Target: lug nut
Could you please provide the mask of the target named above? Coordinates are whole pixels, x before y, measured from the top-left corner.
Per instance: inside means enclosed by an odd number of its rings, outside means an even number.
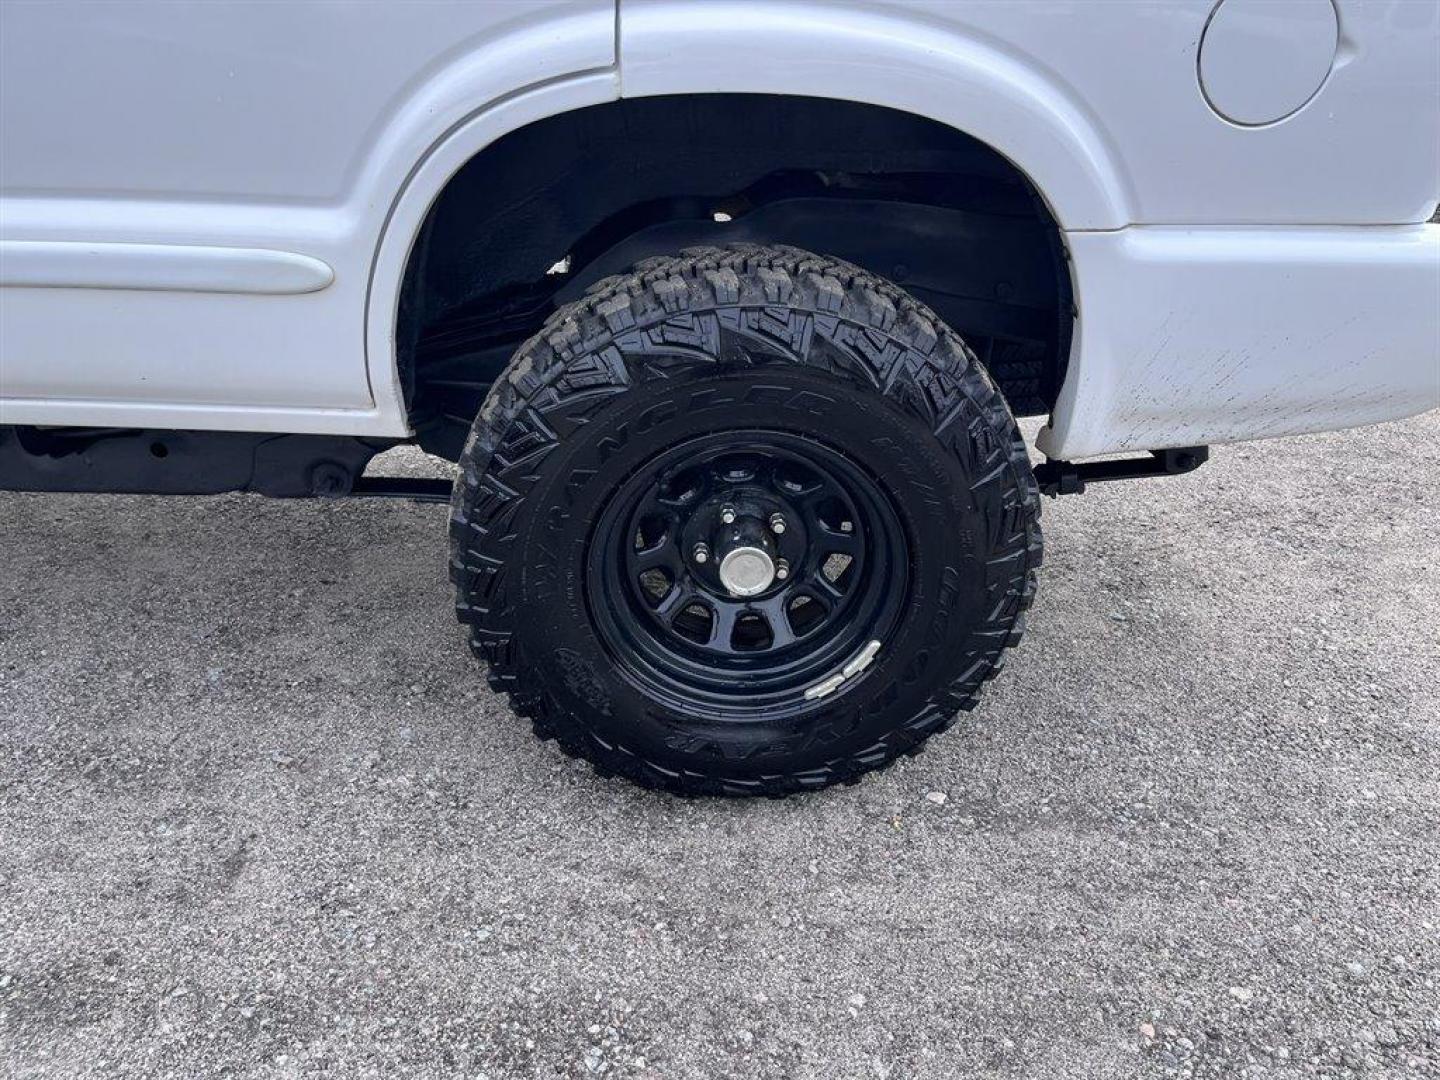
[[[708,560],[710,552],[708,546],[703,543],[697,543],[692,554],[693,560],[697,563],[703,564]]]
[[[729,505],[721,506],[720,513],[720,518],[722,523],[727,525],[732,524],[736,521],[737,515],[735,508]]]
[[[778,512],[772,514],[769,520],[769,525],[772,532],[778,535],[784,533],[786,528],[786,522],[782,515]]]
[[[851,533],[854,527],[852,522],[847,520],[840,523],[840,530],[845,533]]]
[[[775,576],[777,580],[787,580],[790,570],[787,560],[782,558],[777,561],[775,571]]]

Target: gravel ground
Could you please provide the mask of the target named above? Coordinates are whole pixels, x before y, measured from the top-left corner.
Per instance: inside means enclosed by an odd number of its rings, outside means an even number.
[[[1440,645],[1436,526],[1440,509],[1440,413],[1379,429],[1223,449],[1193,477],[1107,486],[1046,505],[1047,559],[1028,637],[982,705],[922,754],[858,785],[780,803],[686,802],[599,779],[532,737],[485,688],[449,612],[442,507],[377,502],[289,503],[250,498],[0,496],[0,1069],[8,1076],[922,1077],[1440,1077]]]

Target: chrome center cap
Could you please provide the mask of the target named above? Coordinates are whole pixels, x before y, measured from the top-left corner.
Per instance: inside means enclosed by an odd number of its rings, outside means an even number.
[[[754,596],[768,589],[774,580],[776,566],[769,554],[759,547],[742,546],[734,549],[724,556],[719,567],[719,576],[723,585],[732,596],[742,597]]]

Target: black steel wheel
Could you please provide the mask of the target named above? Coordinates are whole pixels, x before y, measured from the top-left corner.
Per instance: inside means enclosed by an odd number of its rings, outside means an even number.
[[[1039,499],[1022,440],[999,393],[953,332],[902,291],[847,265],[784,248],[703,249],[644,264],[632,275],[600,283],[523,347],[481,411],[463,458],[452,514],[452,574],[473,647],[491,666],[491,683],[546,736],[607,772],[684,794],[784,794],[853,779],[910,751],[968,707],[1019,636],[1040,558]]]
[[[587,566],[589,608],[615,665],[647,693],[666,699],[676,708],[742,716],[791,711],[822,694],[825,681],[850,658],[887,639],[903,615],[908,593],[909,546],[898,511],[872,476],[832,445],[788,432],[743,429],[703,435],[676,445],[636,472],[609,501],[598,523]]]

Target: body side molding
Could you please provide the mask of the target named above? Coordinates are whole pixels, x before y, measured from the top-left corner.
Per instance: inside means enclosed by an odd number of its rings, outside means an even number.
[[[293,252],[268,249],[167,244],[0,240],[0,287],[101,289],[278,295],[311,293],[326,289],[336,277],[331,266],[318,258]]]

